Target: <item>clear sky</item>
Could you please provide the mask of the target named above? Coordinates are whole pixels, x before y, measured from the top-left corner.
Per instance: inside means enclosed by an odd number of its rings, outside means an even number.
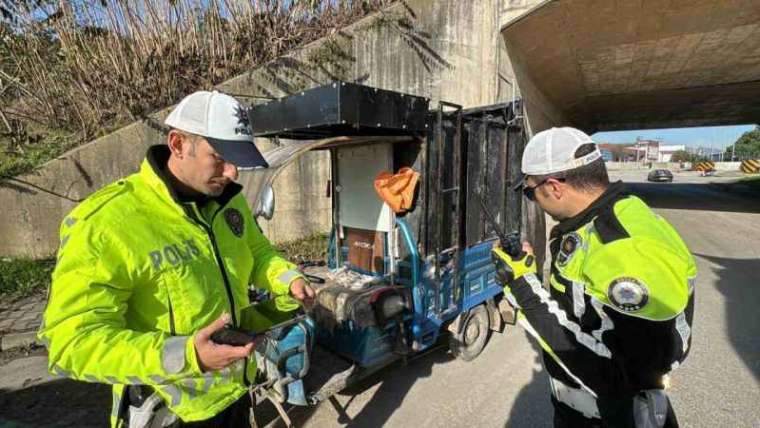
[[[595,133],[591,137],[598,143],[632,143],[639,137],[646,139],[661,139],[663,145],[680,145],[722,148],[730,145],[745,132],[754,129],[755,125],[742,125],[738,126],[728,126],[681,128],[604,132]]]

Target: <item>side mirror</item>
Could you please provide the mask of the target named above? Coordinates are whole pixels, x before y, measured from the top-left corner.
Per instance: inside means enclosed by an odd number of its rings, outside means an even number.
[[[271,184],[266,184],[262,190],[260,196],[257,208],[254,214],[255,217],[263,216],[267,220],[271,220],[273,216],[275,207],[275,201],[274,192]]]

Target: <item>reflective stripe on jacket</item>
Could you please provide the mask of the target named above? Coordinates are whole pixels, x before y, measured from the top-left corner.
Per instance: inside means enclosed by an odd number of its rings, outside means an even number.
[[[167,146],[153,146],[139,172],[97,191],[78,206],[63,220],[60,231],[61,242],[47,307],[38,337],[48,346],[50,372],[84,381],[114,384],[114,407],[111,420],[115,426],[120,410],[119,403],[126,384],[145,384],[153,386],[176,414],[185,421],[207,420],[238,399],[246,390],[246,383],[255,377],[255,362],[235,364],[221,371],[202,374],[196,359],[192,335],[226,312],[231,313],[235,324],[254,331],[266,328],[270,322],[249,304],[248,283],[269,290],[276,296],[287,296],[290,283],[300,275],[293,264],[279,256],[257,226],[237,183],[229,184],[222,195],[201,204],[182,200],[171,190],[163,170],[170,155]],[[284,298],[281,310],[295,309],[294,301]]]
[[[615,183],[588,209],[574,218],[561,223],[552,233],[551,249],[552,263],[549,289],[544,288],[535,275],[526,275],[506,290],[512,293],[508,298],[520,306],[529,331],[538,338],[545,352],[545,364],[550,376],[572,387],[583,388],[596,396],[629,396],[645,389],[660,388],[662,376],[680,364],[689,352],[694,304],[693,284],[697,272],[693,257],[675,230],[640,199],[625,193],[621,183]]]

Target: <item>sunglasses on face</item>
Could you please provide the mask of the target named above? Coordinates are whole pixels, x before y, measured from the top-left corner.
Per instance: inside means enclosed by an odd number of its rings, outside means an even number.
[[[546,178],[533,186],[524,185],[522,190],[525,197],[529,200],[535,202],[535,190],[545,184],[551,179],[553,179],[560,182],[564,182],[566,180],[563,178],[558,178],[550,177]]]

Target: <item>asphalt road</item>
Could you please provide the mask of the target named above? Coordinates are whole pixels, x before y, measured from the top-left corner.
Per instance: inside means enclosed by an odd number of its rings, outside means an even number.
[[[672,397],[682,425],[688,427],[760,427],[760,269],[760,194],[742,186],[725,183],[732,180],[718,177],[706,179],[687,174],[676,176],[674,182],[661,184],[631,183],[630,188],[652,206],[678,230],[696,258],[698,269],[695,319],[693,329],[693,348],[683,367],[675,373]],[[633,177],[623,177],[630,181],[638,181]],[[710,185],[699,184],[710,180]]]
[[[630,187],[676,227],[696,257],[699,271],[696,289],[697,304],[690,357],[674,375],[671,397],[683,427],[760,427],[760,253],[760,196],[726,182],[731,179],[697,177],[692,174],[677,175],[674,184],[641,184],[645,172],[618,173]],[[297,424],[306,427],[544,427],[551,426],[551,410],[546,379],[536,349],[519,328],[510,328],[503,334],[495,334],[482,355],[472,362],[455,360],[444,350],[432,352],[410,361],[406,366],[397,364],[315,408],[295,415]],[[44,372],[44,356],[17,359],[0,367],[0,426],[103,426],[108,414],[110,394],[103,386],[60,380],[51,382]]]
[[[683,366],[673,373],[671,397],[683,427],[760,427],[760,195],[733,184],[735,177],[699,177],[693,173],[676,174],[674,183],[651,184],[645,182],[646,171],[611,172],[612,179],[623,179],[633,192],[649,203],[679,231],[696,258],[699,272],[696,288],[697,301],[691,354]],[[346,426],[357,427],[551,427],[551,406],[549,402],[547,381],[535,349],[522,331],[511,327],[505,334],[494,335],[483,354],[470,363],[452,359],[444,352],[433,353],[403,366],[389,368],[356,390],[345,392],[298,420],[306,427]]]

